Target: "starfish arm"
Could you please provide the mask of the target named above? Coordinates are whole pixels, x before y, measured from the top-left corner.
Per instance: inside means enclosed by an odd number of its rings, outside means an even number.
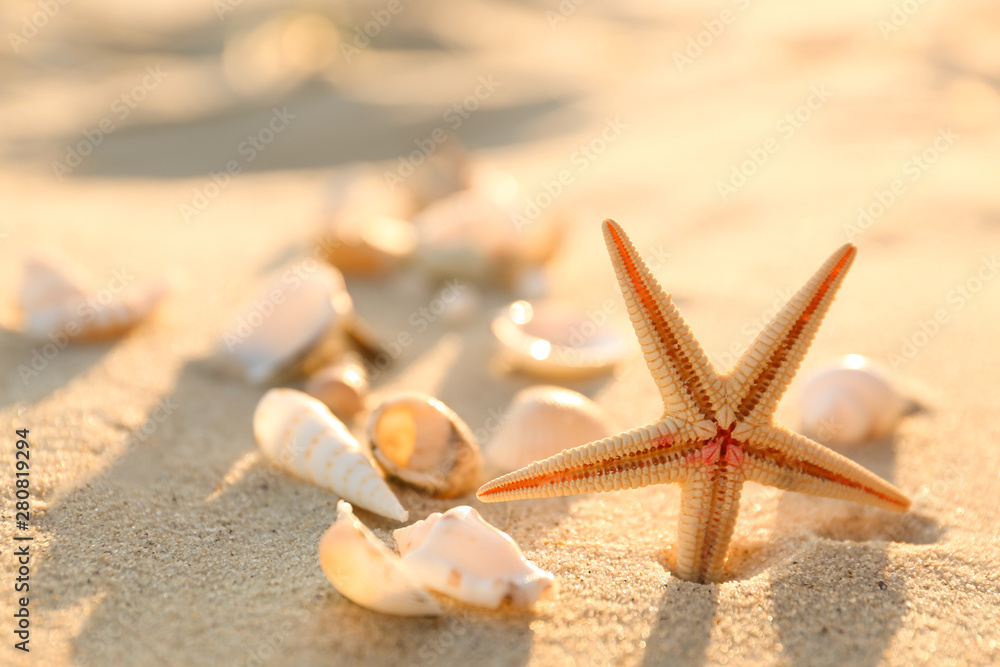
[[[477,497],[485,502],[572,495],[593,492],[637,488],[653,484],[674,483],[684,478],[692,464],[685,457],[698,447],[703,436],[697,428],[674,419],[666,418],[629,431],[562,452],[486,483],[477,491]]]
[[[731,391],[731,404],[736,420],[761,425],[768,423],[783,393],[791,382],[856,254],[856,247],[846,243],[834,253],[811,278],[789,301],[761,332],[727,375]]]
[[[659,389],[664,407],[664,415],[691,421],[705,420],[712,417],[721,404],[720,398],[725,387],[704,351],[694,338],[668,293],[660,285],[649,270],[626,234],[615,221],[608,219],[603,224],[604,236],[635,332],[639,340],[648,367]]]
[[[777,426],[753,429],[746,441],[744,471],[745,479],[785,490],[851,501],[897,511],[906,511],[912,502],[901,490],[851,460],[804,437]]]
[[[683,484],[681,496],[681,510],[678,528],[678,549],[676,573],[682,579],[701,583],[721,580],[730,542],[735,529],[743,483],[742,470],[723,467],[715,471],[713,476],[703,474],[692,478]]]

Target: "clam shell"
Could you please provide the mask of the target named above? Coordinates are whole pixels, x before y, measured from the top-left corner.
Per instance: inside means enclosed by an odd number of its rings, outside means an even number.
[[[319,401],[302,392],[286,388],[276,388],[264,394],[257,406],[253,418],[253,430],[260,448],[269,459],[301,478],[332,491],[342,498],[360,507],[398,521],[405,521],[408,515],[347,428]]]
[[[491,328],[502,349],[509,364],[515,368],[539,377],[560,380],[584,377],[609,372],[622,357],[625,347],[621,337],[606,324],[607,316],[603,311],[587,314],[553,302],[532,303],[522,300],[513,303],[492,321]]]
[[[290,265],[275,272],[265,279],[257,293],[243,304],[219,340],[216,361],[234,369],[252,383],[263,383],[297,371],[310,372],[340,357],[348,347],[348,329],[355,324],[353,303],[339,271],[331,266],[311,260]]]
[[[554,589],[553,576],[527,560],[511,537],[488,523],[470,506],[458,506],[444,513],[433,513],[427,519],[393,531],[403,561],[423,584],[429,588],[469,604],[496,609],[505,598],[520,606],[531,606],[545,593]]]
[[[324,533],[319,544],[319,557],[321,568],[328,579],[340,593],[360,606],[382,613],[403,616],[438,616],[442,614],[440,606],[422,587],[406,565],[354,516],[351,505],[341,499],[337,505],[337,519]]]
[[[872,360],[853,353],[812,373],[803,384],[800,403],[802,429],[805,434],[830,444],[854,444],[880,438],[891,434],[899,420],[913,405],[897,388],[889,371]]]
[[[23,313],[23,331],[30,336],[41,338],[63,335],[72,340],[91,342],[119,337],[148,317],[158,306],[168,291],[168,285],[164,279],[121,289],[118,293],[109,289],[99,290],[92,287],[93,281],[87,271],[68,258],[51,252],[25,256],[22,265],[18,301]]]
[[[346,421],[351,419],[363,409],[369,392],[368,374],[356,356],[351,355],[318,371],[307,380],[304,391],[322,402],[339,418]]]
[[[565,388],[540,385],[525,389],[516,394],[506,412],[507,418],[485,448],[485,457],[489,464],[504,471],[514,470],[574,447],[604,438],[615,433],[604,410],[586,396]]]
[[[406,392],[383,397],[374,408],[367,421],[366,430],[373,456],[388,474],[441,498],[458,497],[474,490],[480,485],[482,462],[478,443],[468,426],[450,409],[437,399],[422,393]]]

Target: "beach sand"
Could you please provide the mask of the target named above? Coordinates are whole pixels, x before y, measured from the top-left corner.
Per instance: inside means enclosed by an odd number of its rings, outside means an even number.
[[[397,665],[998,664],[1000,615],[997,413],[1000,216],[1000,11],[989,2],[927,3],[911,14],[860,2],[820,8],[788,2],[672,5],[472,2],[406,4],[356,53],[344,49],[387,3],[336,5],[299,24],[312,45],[284,54],[273,24],[318,5],[269,2],[187,3],[143,3],[143,10],[110,1],[66,4],[2,57],[0,188],[0,324],[17,329],[14,295],[18,261],[28,247],[57,246],[75,256],[106,285],[117,272],[141,280],[171,273],[177,286],[156,317],[115,343],[54,348],[13,331],[0,331],[0,496],[0,663],[24,665]],[[413,520],[464,502],[514,538],[533,561],[554,574],[561,591],[530,609],[479,610],[444,599],[443,619],[393,618],[362,609],[339,595],[319,571],[317,540],[335,516],[336,496],[266,467],[252,438],[251,414],[264,389],[207,371],[202,363],[231,314],[268,270],[308,254],[336,178],[369,161],[388,171],[438,128],[481,160],[513,172],[535,204],[568,220],[567,244],[547,268],[549,295],[601,315],[627,340],[628,356],[613,375],[570,384],[610,410],[621,429],[658,417],[662,406],[634,339],[603,244],[599,223],[609,216],[622,223],[717,365],[724,368],[751,342],[763,320],[848,239],[860,246],[856,262],[778,412],[778,422],[797,428],[797,393],[804,376],[839,354],[862,353],[890,366],[925,409],[905,419],[891,438],[839,450],[907,491],[914,505],[904,514],[747,484],[723,584],[689,584],[672,575],[679,493],[675,487],[499,504],[433,500],[394,484]],[[409,273],[347,283],[358,309],[384,342],[412,334],[395,363],[372,379],[376,392],[410,388],[434,394],[481,431],[532,378],[501,372],[487,323],[516,292],[480,286],[480,308],[465,324],[436,319],[418,330],[410,316],[435,299],[442,286]],[[14,536],[30,535],[30,654],[14,650]],[[13,516],[15,428],[31,430],[30,530],[17,531]],[[20,35],[41,5],[29,1],[4,4],[2,33]],[[278,115],[294,115],[252,159],[239,146]],[[358,517],[390,544],[395,523],[359,509]],[[68,173],[52,166],[89,140],[91,150]],[[209,186],[230,160],[241,172],[217,189]],[[268,48],[279,53],[259,66],[246,56]],[[569,174],[556,197],[545,198],[562,171]]]

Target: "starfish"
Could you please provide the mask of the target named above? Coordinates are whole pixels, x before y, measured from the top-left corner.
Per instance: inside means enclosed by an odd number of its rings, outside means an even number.
[[[604,235],[636,335],[663,401],[664,415],[646,425],[557,454],[486,483],[476,493],[481,500],[491,502],[637,488],[653,484],[678,484],[682,487],[676,575],[698,583],[720,582],[739,509],[739,500],[744,482],[751,481],[785,490],[851,501],[904,512],[911,502],[898,488],[848,459],[773,422],[778,402],[793,378],[857,252],[851,243],[839,248],[771,320],[729,372],[720,375],[690,331],[668,293],[657,282],[620,226],[610,218],[603,223]]]

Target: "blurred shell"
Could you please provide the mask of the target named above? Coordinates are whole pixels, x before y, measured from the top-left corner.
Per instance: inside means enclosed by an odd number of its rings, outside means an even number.
[[[524,389],[515,396],[506,412],[507,418],[490,442],[485,451],[486,460],[492,465],[505,471],[514,470],[569,449],[609,436],[614,432],[603,409],[585,396],[569,389],[543,385]]]
[[[354,516],[351,505],[341,499],[337,505],[337,519],[324,533],[319,544],[320,565],[327,578],[340,593],[357,604],[378,612],[402,616],[438,616],[442,614],[440,606],[422,587],[406,565]]]
[[[472,176],[467,152],[458,143],[450,142],[440,147],[420,165],[414,168],[413,172],[404,181],[405,188],[410,194],[417,208],[422,209],[430,204],[455,192],[470,187]]]
[[[117,291],[110,288],[94,289],[92,276],[70,258],[52,251],[27,255],[22,262],[18,301],[23,313],[23,331],[30,336],[42,338],[63,334],[69,339],[79,341],[96,341],[119,337],[148,317],[154,311],[169,290],[165,279],[127,288],[124,283]]]
[[[526,559],[517,544],[506,534],[488,523],[470,506],[458,506],[444,513],[432,513],[427,519],[393,531],[403,561],[423,584],[432,589],[469,604],[496,609],[505,598],[520,606],[531,606],[546,592],[554,589],[553,575],[542,570]]]
[[[491,329],[505,352],[506,360],[514,367],[543,378],[560,379],[571,379],[609,372],[622,357],[624,346],[622,339],[606,325],[607,315],[599,310],[597,315],[583,313],[552,302],[531,303],[522,300],[514,302],[492,321]]]
[[[468,426],[450,409],[435,398],[416,392],[407,392],[388,396],[380,400],[367,419],[366,431],[374,458],[391,475],[441,498],[457,497],[475,490],[480,483],[482,462],[478,444]]]
[[[305,391],[322,402],[339,418],[346,421],[351,419],[364,408],[369,390],[368,376],[364,367],[355,355],[350,355],[339,361],[320,369],[306,381]]]
[[[836,444],[854,444],[883,437],[891,433],[900,418],[912,407],[912,403],[898,391],[889,372],[872,360],[855,353],[839,359],[834,363],[813,373],[804,382],[801,397],[802,430],[808,435],[824,442]]]
[[[408,515],[346,427],[317,400],[299,391],[286,388],[268,390],[260,400],[253,416],[253,429],[258,444],[267,457],[292,473],[317,485],[328,489],[357,506],[398,521],[405,521]]]
[[[341,215],[328,231],[318,239],[317,246],[324,258],[343,272],[351,274],[374,275],[383,274],[396,268],[413,255],[417,242],[417,236],[411,222],[384,215],[364,213],[352,216],[348,214]]]
[[[303,261],[278,270],[266,278],[256,294],[242,305],[218,342],[216,361],[231,367],[255,384],[271,381],[283,375],[298,372],[310,373],[340,357],[350,346],[359,323],[353,309],[353,304],[339,270],[309,259],[313,264]]]

